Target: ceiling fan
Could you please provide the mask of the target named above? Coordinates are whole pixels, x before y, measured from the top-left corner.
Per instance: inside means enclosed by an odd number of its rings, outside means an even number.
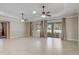
[[[45,12],[45,7],[47,7],[43,5],[42,8],[43,9],[41,17],[45,18],[45,17],[49,16],[48,17],[52,16],[49,14],[52,12],[49,11]],[[28,18],[27,20],[24,16],[24,13],[21,13],[21,18],[22,16],[21,22],[24,22],[28,20]],[[37,11],[34,11],[34,15],[36,12]]]
[[[50,17],[51,16],[50,13],[52,12],[49,11],[45,12],[45,6],[43,4],[42,9],[43,9],[41,17],[46,17],[46,16]]]
[[[21,18],[22,16],[21,22],[24,22],[29,19],[24,18],[24,13],[21,13]]]

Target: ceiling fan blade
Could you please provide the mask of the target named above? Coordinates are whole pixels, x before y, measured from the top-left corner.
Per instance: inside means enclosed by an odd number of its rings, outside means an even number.
[[[23,20],[27,20],[29,19],[25,19]]]
[[[47,13],[48,14],[52,12],[49,11],[45,13]]]
[[[47,13],[46,11],[46,16],[51,16],[50,13],[50,11],[48,11]]]
[[[50,15],[45,15],[48,16],[52,16]]]

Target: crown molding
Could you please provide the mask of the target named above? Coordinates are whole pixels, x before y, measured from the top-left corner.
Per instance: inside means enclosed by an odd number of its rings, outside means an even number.
[[[2,11],[0,11],[0,16],[3,16],[13,18],[18,19],[18,17],[12,15],[4,12]]]

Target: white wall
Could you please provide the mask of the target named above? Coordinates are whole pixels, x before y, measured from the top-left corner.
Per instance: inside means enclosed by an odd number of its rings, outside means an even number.
[[[13,21],[15,22],[11,22],[10,30],[11,28],[10,32],[11,31],[10,35],[11,33],[11,38],[24,37],[26,36],[25,25],[26,24],[19,22],[21,21],[15,21],[17,22]]]
[[[66,39],[69,40],[78,41],[78,17],[76,16],[68,18],[66,20]]]
[[[10,18],[11,17],[0,16],[0,21],[9,21],[10,23],[10,38],[15,38],[22,37],[26,36],[26,33],[25,30],[26,32],[25,28],[25,24],[23,23],[18,19]]]

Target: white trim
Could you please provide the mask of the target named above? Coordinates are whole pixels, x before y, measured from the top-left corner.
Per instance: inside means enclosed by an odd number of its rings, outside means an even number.
[[[74,16],[69,16],[65,18],[67,19],[75,17],[78,17],[78,15],[72,15]]]
[[[19,18],[17,17],[7,13],[5,13],[2,11],[0,11],[0,15],[3,16],[9,17],[17,19]]]

